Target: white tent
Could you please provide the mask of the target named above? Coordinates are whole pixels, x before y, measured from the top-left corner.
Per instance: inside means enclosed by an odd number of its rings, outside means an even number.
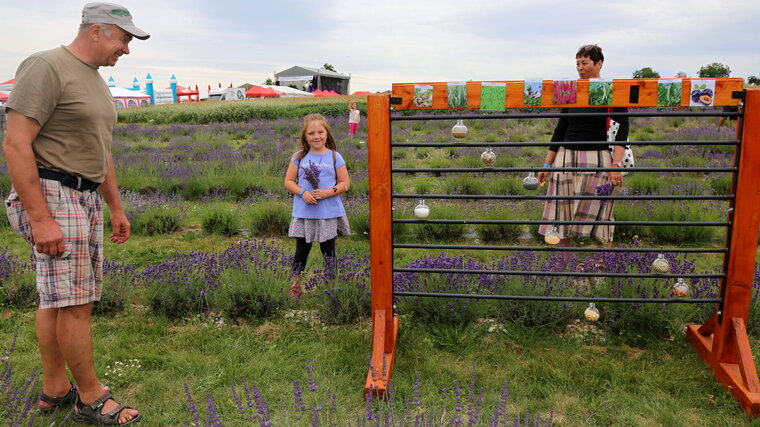
[[[114,99],[114,103],[117,109],[132,108],[151,105],[151,97],[140,91],[123,88],[113,87],[109,87],[109,88]]]
[[[270,85],[258,85],[265,88],[271,88],[284,94],[279,97],[311,97],[315,96],[314,94],[286,86]]]

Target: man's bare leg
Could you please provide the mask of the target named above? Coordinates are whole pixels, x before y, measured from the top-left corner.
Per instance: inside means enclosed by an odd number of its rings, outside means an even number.
[[[92,345],[91,318],[92,302],[84,305],[67,307],[59,309],[59,313],[57,325],[57,330],[61,351],[73,376],[76,380],[81,401],[86,404],[94,402],[109,389],[101,386],[95,373],[94,367]],[[120,413],[119,422],[124,423],[137,416],[139,412],[132,409],[125,409]],[[108,413],[119,405],[112,400],[107,400],[100,413]]]
[[[58,344],[57,335],[57,329],[56,325],[58,316],[58,309],[53,308],[49,309],[38,309],[36,314],[35,325],[39,351],[41,355],[43,370],[43,393],[52,397],[63,397],[69,392],[71,386],[65,371],[65,361]],[[45,401],[40,401],[39,406],[46,409],[53,406]]]

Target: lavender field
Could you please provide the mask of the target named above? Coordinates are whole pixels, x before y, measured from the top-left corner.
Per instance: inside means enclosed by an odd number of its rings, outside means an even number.
[[[234,123],[181,124],[129,123],[115,128],[113,147],[117,175],[134,235],[125,246],[106,246],[105,295],[96,308],[107,341],[126,340],[134,344],[141,368],[124,368],[127,378],[115,385],[129,387],[143,407],[169,425],[461,425],[614,425],[630,423],[634,414],[588,413],[577,405],[602,408],[592,393],[576,402],[574,382],[591,391],[606,384],[588,378],[590,366],[557,372],[505,353],[514,350],[547,363],[553,353],[597,359],[594,348],[610,346],[609,355],[638,348],[669,369],[683,362],[665,354],[677,350],[690,355],[686,381],[697,381],[690,395],[718,395],[712,408],[724,417],[743,417],[683,342],[682,329],[686,323],[703,321],[716,310],[713,304],[596,304],[602,316],[595,324],[583,319],[588,303],[399,297],[396,307],[409,336],[402,338],[395,395],[388,402],[364,401],[357,394],[366,373],[369,348],[369,232],[366,122],[356,138],[348,138],[347,117],[329,118],[352,179],[351,191],[344,197],[353,235],[339,238],[337,263],[324,267],[317,251],[312,251],[304,294],[289,295],[292,243],[286,238],[292,200],[282,186],[288,159],[297,149],[299,119],[256,119]],[[535,271],[536,275],[497,275],[454,273],[395,273],[396,291],[494,295],[585,297],[673,298],[674,277],[611,278],[606,273],[651,273],[656,253],[618,252],[545,252],[522,250],[395,249],[394,267],[475,270]],[[2,218],[0,224],[0,307],[19,327],[3,322],[0,339],[12,344],[3,362],[5,384],[0,390],[0,419],[30,421],[29,402],[38,383],[29,313],[36,300],[27,247]],[[397,243],[545,246],[535,224],[478,225],[395,223],[394,238]],[[393,192],[405,194],[529,195],[541,193],[523,188],[524,174],[471,173],[393,175]],[[721,227],[655,227],[631,225],[617,227],[614,248],[720,248],[726,233]],[[671,195],[728,195],[731,177],[724,173],[676,174],[634,173],[628,176],[622,194]],[[723,221],[729,206],[727,200],[664,201],[617,201],[614,214],[618,220]],[[529,200],[427,200],[432,219],[541,219],[543,203]],[[679,118],[634,118],[630,140],[731,140],[732,128],[716,128],[717,119]],[[638,167],[728,167],[733,165],[733,147],[717,145],[682,147],[664,145],[635,148]],[[462,142],[549,141],[555,119],[488,120],[464,116],[470,134]],[[394,168],[481,168],[481,148],[393,148]],[[402,142],[453,142],[450,122],[432,121],[394,122],[393,139]],[[671,273],[687,275],[720,273],[723,255],[665,252]],[[495,149],[495,167],[541,166],[546,146]],[[643,424],[688,425],[695,403],[673,413],[662,407],[645,411]],[[687,278],[691,299],[717,298],[718,279]],[[394,199],[394,218],[414,220],[415,199]],[[610,380],[623,399],[641,399],[628,383]],[[748,327],[755,345],[760,332],[758,310],[753,310]],[[657,386],[625,369],[622,374],[652,393]],[[599,367],[608,375],[621,369],[614,357],[604,358]],[[11,190],[4,161],[0,165],[0,194]],[[98,355],[100,361],[131,360],[130,353],[120,349],[117,355]],[[128,335],[130,331],[149,337],[160,351]],[[147,390],[161,380],[171,383],[173,390]],[[528,366],[527,371],[501,365],[508,360]],[[590,276],[554,276],[560,272],[595,273]],[[755,301],[760,285],[760,270],[755,270]],[[580,239],[578,246],[594,248],[594,241]],[[271,358],[293,362],[270,367]],[[161,352],[177,351],[176,362]],[[347,353],[336,357],[332,345]],[[448,376],[435,371],[442,364]]]

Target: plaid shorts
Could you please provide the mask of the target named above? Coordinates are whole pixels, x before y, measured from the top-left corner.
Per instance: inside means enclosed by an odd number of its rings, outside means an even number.
[[[61,228],[65,238],[65,250],[63,255],[54,257],[35,251],[27,213],[14,189],[5,201],[7,213],[11,227],[32,246],[32,257],[35,263],[37,289],[40,297],[40,309],[56,308],[70,306],[83,305],[100,299],[102,288],[103,231],[102,201],[99,192],[79,191],[61,185],[57,180],[40,179],[41,189],[53,218]]]

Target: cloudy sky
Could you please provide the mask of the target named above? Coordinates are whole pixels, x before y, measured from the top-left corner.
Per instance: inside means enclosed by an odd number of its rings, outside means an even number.
[[[130,55],[122,57],[116,67],[100,69],[105,80],[113,76],[119,86],[130,86],[136,76],[141,83],[147,73],[152,75],[157,87],[168,87],[170,75],[175,74],[180,85],[201,87],[263,82],[275,72],[297,65],[316,67],[329,62],[340,72],[351,75],[351,90],[385,91],[395,82],[545,79],[575,77],[574,54],[580,45],[596,43],[603,47],[606,59],[601,76],[609,78],[630,78],[633,71],[648,66],[669,78],[682,71],[694,77],[701,66],[717,61],[730,66],[733,76],[760,75],[760,49],[757,44],[760,9],[756,0],[711,1],[669,0],[544,1],[484,0],[467,1],[433,0],[329,0],[315,1],[293,0],[262,1],[222,0],[116,0],[130,9],[137,26],[152,34],[148,41],[133,40]],[[81,18],[82,0],[0,0],[1,34],[0,51],[0,82],[12,78],[19,63],[31,53],[69,43],[74,37]]]

